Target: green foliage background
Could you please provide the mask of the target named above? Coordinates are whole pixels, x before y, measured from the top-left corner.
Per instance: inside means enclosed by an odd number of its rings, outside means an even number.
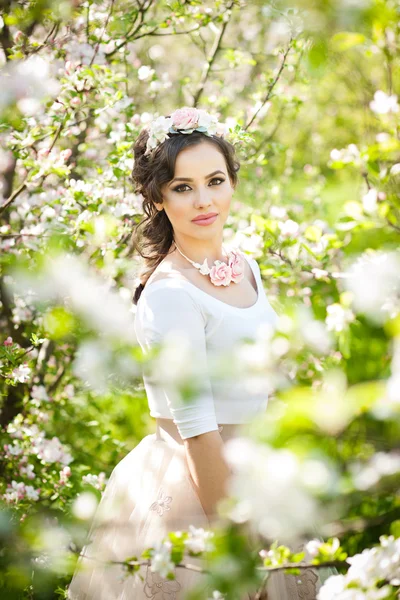
[[[9,291],[16,273],[39,282],[51,256],[77,255],[129,303],[140,264],[131,243],[132,226],[141,218],[140,200],[131,189],[132,144],[148,118],[168,113],[183,105],[205,108],[240,126],[236,142],[242,165],[237,196],[226,230],[228,240],[241,230],[243,246],[258,259],[267,295],[278,314],[292,316],[294,325],[278,335],[290,343],[276,368],[290,374],[290,388],[277,386],[264,419],[253,426],[258,441],[291,449],[301,457],[318,457],[337,474],[336,486],[316,492],[321,502],[333,510],[332,535],[337,535],[350,555],[376,543],[382,533],[397,533],[400,516],[397,474],[382,478],[372,489],[358,489],[348,467],[355,459],[365,464],[374,454],[396,450],[400,436],[398,403],[381,419],[373,409],[387,394],[387,380],[394,375],[393,356],[400,331],[399,296],[392,313],[378,323],[354,307],[340,276],[359,254],[398,250],[400,226],[399,175],[395,166],[400,163],[399,112],[375,113],[370,106],[378,89],[390,96],[398,93],[400,80],[399,41],[400,5],[397,0],[262,2],[256,1],[178,2],[114,0],[110,2],[20,2],[8,0],[1,7],[1,163],[3,200],[0,204],[0,322],[3,342],[10,335],[15,345],[0,348],[1,445],[12,443],[12,431],[22,431],[21,444],[35,466],[35,479],[24,482],[41,488],[40,501],[3,502],[0,531],[9,548],[1,557],[1,584],[11,598],[47,598],[64,595],[74,564],[73,558],[49,572],[36,568],[34,578],[30,560],[41,547],[39,532],[49,515],[64,526],[79,529],[70,510],[78,493],[90,489],[99,496],[101,492],[82,482],[82,475],[105,473],[108,477],[115,464],[153,428],[140,375],[143,358],[138,347],[105,331],[100,331],[62,295],[35,303],[28,293]],[[331,348],[320,352],[305,339],[299,306],[307,307],[314,319],[324,324],[330,304],[354,310],[354,318],[334,334]],[[30,457],[31,438],[22,427],[34,425],[67,446],[73,457],[69,482],[57,487],[61,465]],[[102,390],[93,390],[72,368],[80,345],[86,341],[105,342],[110,353],[98,369],[111,377]],[[339,428],[318,421],[318,410],[324,411],[325,375],[339,370],[346,382],[343,391],[338,380],[330,401],[339,399],[350,413]],[[18,458],[3,454],[1,493],[18,475]],[[25,362],[31,367],[30,379],[15,382],[11,371]],[[52,402],[32,399],[32,385],[44,386]],[[300,225],[296,235],[282,235],[281,227],[289,218]],[[376,189],[375,210],[367,211],[362,197]],[[132,373],[120,372],[119,359],[132,362]],[[282,418],[276,417],[283,402],[288,407]],[[46,80],[55,81],[58,87],[47,88]],[[20,101],[35,98],[38,106]],[[72,151],[64,161],[59,152]]]

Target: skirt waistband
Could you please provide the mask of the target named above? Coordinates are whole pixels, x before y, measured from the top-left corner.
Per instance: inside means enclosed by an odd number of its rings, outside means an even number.
[[[182,439],[176,426],[172,419],[162,418],[156,418],[156,439],[167,439],[169,435],[177,442],[183,445],[184,440]],[[225,441],[233,437],[240,435],[244,435],[244,431],[245,425],[237,424],[224,424],[219,426],[219,432],[223,441]]]

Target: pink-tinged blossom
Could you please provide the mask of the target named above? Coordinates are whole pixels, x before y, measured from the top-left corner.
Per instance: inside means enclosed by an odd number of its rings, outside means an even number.
[[[67,452],[62,444],[58,438],[55,435],[51,440],[43,439],[38,442],[37,440],[33,440],[34,445],[34,449],[33,451],[37,453],[38,458],[48,463],[59,462],[66,465],[70,463],[73,459],[72,455]]]
[[[19,30],[15,33],[14,38],[14,40],[17,44],[23,41],[23,40],[25,36],[23,32]]]
[[[25,497],[25,485],[22,481],[17,483],[14,479],[11,484],[8,484],[6,492],[3,495],[3,499],[8,503],[17,502]]]
[[[298,235],[299,229],[299,224],[291,219],[289,219],[282,223],[279,223],[279,227],[281,231],[281,235],[285,237],[295,237]]]
[[[87,484],[91,485],[100,491],[104,489],[106,481],[106,476],[105,472],[101,472],[97,475],[88,474],[82,477],[82,481]]]
[[[4,346],[11,346],[13,345],[13,341],[11,336],[8,336],[6,340],[3,343]]]
[[[23,364],[12,370],[12,375],[14,378],[14,382],[18,381],[21,383],[23,383],[29,380],[30,376],[31,369],[28,367],[26,363]]]
[[[72,151],[71,149],[67,149],[60,152],[60,157],[64,162],[68,160],[71,156],[72,155]]]
[[[22,454],[23,450],[21,446],[20,446],[18,442],[14,442],[13,444],[5,445],[4,444],[4,449],[7,456],[7,457],[18,456]]]
[[[33,385],[32,388],[31,393],[31,397],[36,400],[47,401],[49,400],[49,397],[45,388],[43,385]]]
[[[38,160],[41,160],[48,157],[50,150],[49,148],[43,148],[39,150],[37,156]]]
[[[19,467],[19,472],[21,476],[24,475],[29,479],[33,479],[35,478],[34,467],[35,466],[30,463],[28,465]]]
[[[59,481],[60,485],[64,485],[68,480],[68,479],[71,475],[71,470],[69,466],[65,466],[61,471],[59,471],[60,476],[60,480]]]
[[[29,486],[25,486],[26,496],[27,499],[37,501],[39,498],[39,489],[34,489],[33,486],[27,485]]]

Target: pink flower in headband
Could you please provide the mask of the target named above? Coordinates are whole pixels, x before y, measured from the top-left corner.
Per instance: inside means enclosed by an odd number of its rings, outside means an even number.
[[[199,114],[197,108],[184,107],[174,111],[171,116],[175,129],[194,129],[198,122],[199,118]]]

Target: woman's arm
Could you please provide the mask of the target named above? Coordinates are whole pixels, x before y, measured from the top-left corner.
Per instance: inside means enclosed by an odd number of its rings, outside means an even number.
[[[184,440],[185,451],[190,474],[202,506],[211,523],[217,517],[217,513],[216,509],[218,501],[227,495],[227,483],[230,472],[228,465],[223,455],[223,441],[218,431],[210,431]]]
[[[216,513],[216,506],[219,500],[224,497],[229,470],[223,455],[223,441],[218,430],[212,387],[209,375],[205,328],[206,324],[202,312],[187,290],[175,286],[178,280],[163,288],[155,288],[143,298],[140,327],[142,348],[146,351],[154,345],[163,342],[169,333],[178,333],[185,338],[185,364],[181,367],[188,370],[187,374],[196,390],[193,398],[184,400],[181,394],[177,393],[176,386],[168,381],[159,381],[160,391],[165,397],[175,424],[183,441],[190,475],[205,513],[211,520]]]

